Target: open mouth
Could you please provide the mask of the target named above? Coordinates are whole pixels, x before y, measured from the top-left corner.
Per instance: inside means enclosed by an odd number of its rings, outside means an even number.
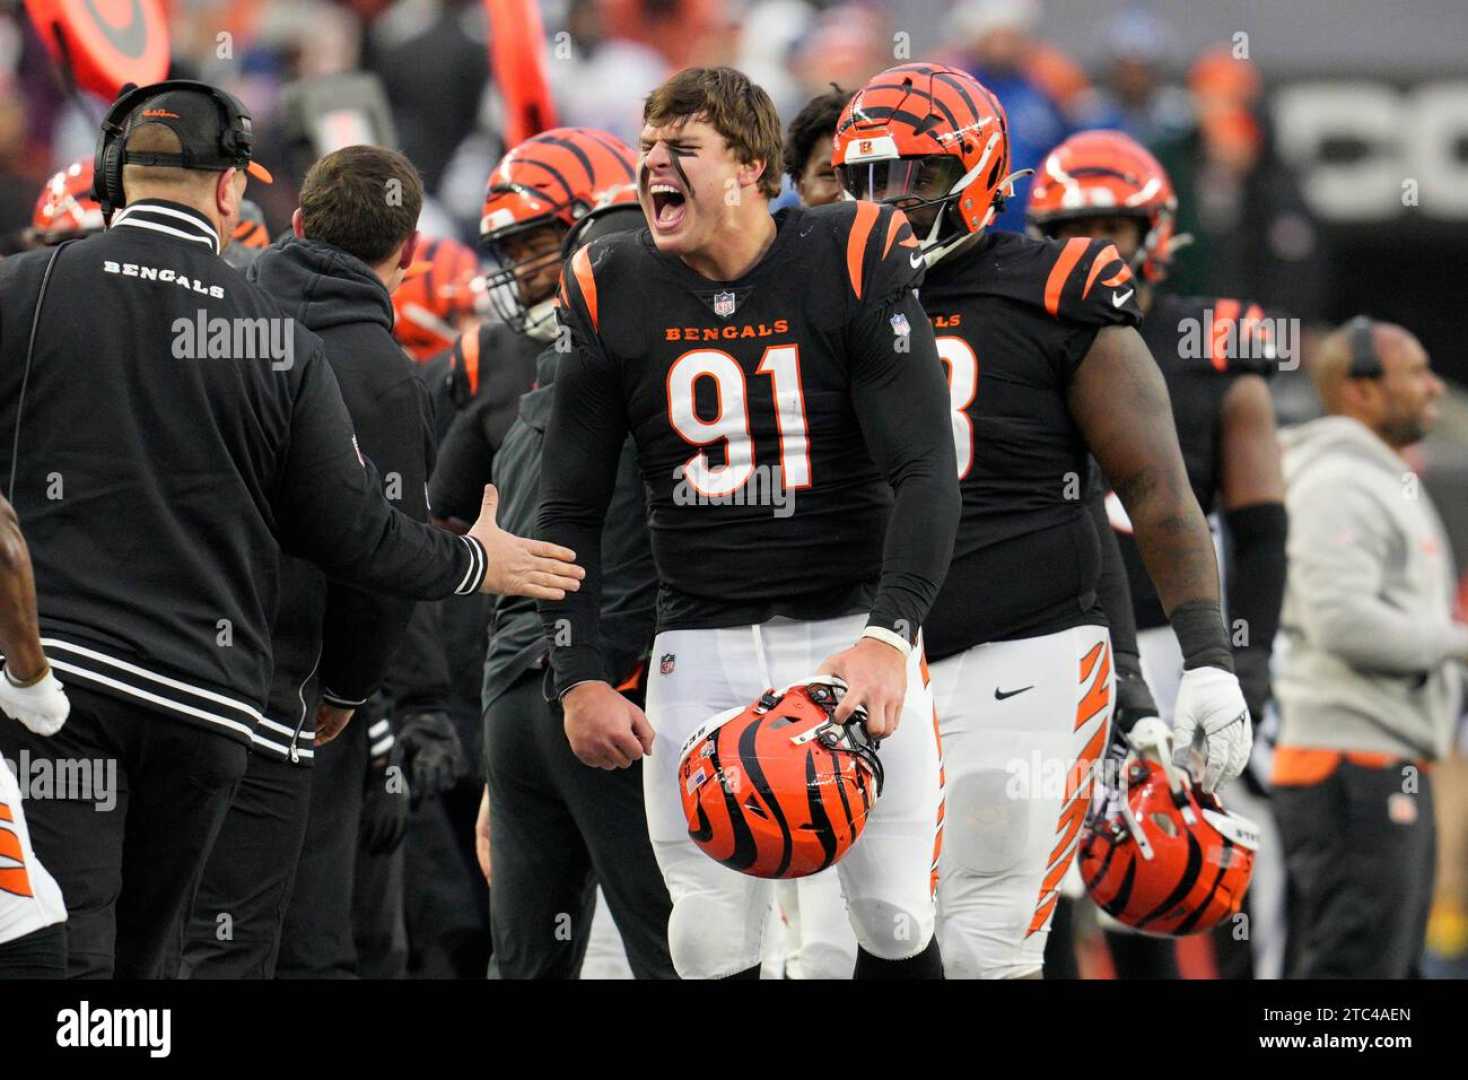
[[[686,197],[682,191],[675,186],[664,181],[653,181],[648,186],[648,193],[651,204],[653,224],[658,231],[669,232],[677,229],[684,219],[686,212]]]

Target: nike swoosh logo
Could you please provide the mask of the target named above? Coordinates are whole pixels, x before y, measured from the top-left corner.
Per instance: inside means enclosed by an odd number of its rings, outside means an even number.
[[[1133,295],[1134,290],[1129,290],[1123,294],[1114,294],[1112,300],[1114,307],[1119,308]]]
[[[911,267],[915,269],[920,268],[925,264],[925,256],[920,252],[909,257]]]
[[[1016,690],[1006,692],[996,688],[994,692],[994,697],[996,701],[1001,701],[1034,688],[1032,684]]]

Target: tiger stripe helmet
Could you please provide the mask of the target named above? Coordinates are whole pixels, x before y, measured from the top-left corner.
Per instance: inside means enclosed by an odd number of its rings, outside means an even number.
[[[637,202],[635,153],[613,134],[589,128],[566,127],[547,130],[516,146],[503,157],[489,177],[480,225],[480,241],[494,256],[500,269],[485,280],[495,312],[514,330],[523,334],[553,323],[553,288],[548,297],[523,297],[517,281],[560,262],[560,243],[569,229],[591,212],[615,204]],[[504,241],[548,226],[557,230],[557,246],[543,254],[516,262],[503,251]]]
[[[464,244],[450,238],[434,238],[423,241],[404,280],[392,295],[395,316],[393,336],[415,361],[424,362],[453,345],[461,330],[460,321],[476,312],[475,278],[480,272],[479,262],[473,250]]]
[[[796,878],[816,873],[838,862],[858,839],[882,789],[883,773],[874,742],[866,737],[860,710],[848,724],[837,724],[832,717],[846,684],[834,676],[817,676],[778,691],[766,691],[754,704],[716,715],[691,736],[683,748],[677,777],[692,841],[710,857],[732,869],[760,878]]]
[[[1085,824],[1080,847],[1080,871],[1086,890],[1099,907],[1127,926],[1152,936],[1175,937],[1205,932],[1239,911],[1250,882],[1260,835],[1257,826],[1224,810],[1218,799],[1195,788],[1185,772],[1165,762],[1134,757],[1123,768],[1122,789],[1093,804],[1093,812]]]
[[[1062,222],[1093,217],[1133,217],[1142,223],[1144,234],[1133,266],[1150,284],[1164,280],[1173,252],[1191,240],[1175,235],[1177,198],[1169,176],[1155,157],[1140,144],[1122,132],[1100,130],[1078,133],[1058,145],[1047,156],[1030,189],[1026,220],[1037,233],[1053,236]]]
[[[49,178],[43,188],[34,207],[31,228],[34,239],[42,244],[53,244],[72,237],[78,237],[103,230],[104,224],[100,204],[92,197],[93,165],[90,157],[72,163]]]
[[[1011,173],[1007,117],[998,99],[973,76],[961,70],[932,63],[910,63],[891,68],[874,77],[854,95],[838,121],[833,144],[833,163],[844,188],[853,198],[894,203],[905,212],[921,239],[930,266],[969,236],[981,232],[1013,193],[1013,182],[1027,173]]]

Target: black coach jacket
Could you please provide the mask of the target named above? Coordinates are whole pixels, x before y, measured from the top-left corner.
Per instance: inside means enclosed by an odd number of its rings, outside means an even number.
[[[218,257],[218,237],[204,215],[179,204],[145,199],[117,212],[110,230],[63,246],[52,264],[31,356],[26,360],[38,295],[53,250],[31,252],[0,262],[0,476],[18,513],[34,562],[43,644],[58,677],[156,708],[162,714],[248,742],[259,726],[271,678],[271,619],[277,605],[282,551],[310,560],[338,579],[409,598],[432,599],[476,590],[484,574],[484,550],[476,541],[418,524],[386,502],[357,450],[350,417],[320,340]]]

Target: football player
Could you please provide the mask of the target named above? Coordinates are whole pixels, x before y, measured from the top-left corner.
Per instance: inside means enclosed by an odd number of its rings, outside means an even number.
[[[64,978],[66,968],[65,907],[59,886],[37,859],[30,840],[22,804],[23,795],[7,761],[0,756],[0,980],[24,977]],[[38,735],[51,736],[61,728],[69,714],[70,702],[45,657],[37,628],[36,597],[29,553],[12,505],[0,496],[0,679],[0,724],[19,722]]]
[[[451,238],[437,237],[422,241],[402,284],[392,294],[395,317],[392,336],[417,363],[427,362],[455,344],[460,335],[477,328],[475,279],[480,276],[479,260],[469,247]]]
[[[952,566],[924,627],[948,778],[949,830],[940,868],[939,937],[950,977],[1040,978],[1046,935],[1089,801],[1095,763],[1107,744],[1114,690],[1111,640],[1097,595],[1100,556],[1096,528],[1084,505],[1088,449],[1099,461],[1132,517],[1139,547],[1180,644],[1185,667],[1178,703],[1178,755],[1198,751],[1207,788],[1243,769],[1252,737],[1220,610],[1218,576],[1207,526],[1188,485],[1163,381],[1135,327],[1140,320],[1134,273],[1113,244],[1081,238],[1061,244],[985,229],[1012,191],[1006,116],[998,100],[972,76],[955,69],[915,62],[880,73],[858,92],[838,123],[833,159],[849,194],[896,205],[907,213],[930,268],[920,294],[949,377],[951,422],[964,508]],[[1152,748],[1171,754],[1152,722]]]
[[[480,227],[480,242],[494,257],[500,268],[485,280],[491,306],[498,317],[459,337],[450,354],[431,363],[425,374],[431,384],[451,381],[437,376],[461,373],[473,382],[474,392],[442,442],[429,494],[435,518],[464,527],[475,519],[483,487],[490,482],[494,450],[514,420],[519,398],[534,385],[537,354],[556,337],[555,299],[564,238],[577,221],[634,184],[634,154],[619,138],[590,128],[556,128],[532,137],[507,153],[490,175]]]
[[[836,123],[853,94],[832,83],[832,91],[811,98],[790,123],[784,148],[784,166],[802,204],[807,207],[821,206],[842,199],[844,195],[831,161],[832,142]]]
[[[1158,161],[1130,136],[1112,130],[1073,135],[1048,154],[1030,193],[1027,216],[1033,232],[1056,239],[1095,238],[1110,242],[1137,274],[1137,303],[1144,316],[1139,329],[1166,381],[1191,489],[1206,516],[1221,510],[1229,544],[1225,582],[1235,669],[1253,720],[1260,723],[1270,693],[1269,662],[1284,593],[1286,524],[1281,458],[1267,378],[1274,373],[1282,347],[1259,304],[1232,298],[1179,297],[1159,290],[1166,277],[1172,254],[1187,239],[1173,235],[1177,201],[1170,179]],[[1114,498],[1108,500],[1128,572],[1142,667],[1163,720],[1171,723],[1183,665],[1156,591],[1144,572],[1130,522]],[[1282,897],[1282,869],[1271,875],[1279,850],[1268,809],[1258,790],[1239,790],[1229,792],[1229,803],[1263,828],[1267,839],[1256,862],[1254,894],[1260,898],[1274,886],[1276,908]],[[1252,934],[1265,963],[1280,963],[1280,935]],[[1120,943],[1120,952],[1143,963],[1156,949],[1139,940]],[[1170,951],[1165,949],[1148,971],[1175,970]]]
[[[637,178],[648,228],[595,241],[577,252],[562,277],[571,349],[562,357],[544,451],[540,531],[570,542],[589,564],[585,602],[544,605],[542,615],[570,745],[586,763],[612,769],[642,758],[649,833],[673,902],[668,939],[674,966],[683,977],[757,977],[771,885],[710,860],[690,839],[676,779],[680,747],[709,717],[820,671],[837,674],[848,686],[834,719],[844,723],[861,707],[869,734],[881,739],[887,783],[858,843],[837,865],[859,946],[856,977],[940,977],[931,890],[942,801],[938,752],[918,633],[951,555],[959,505],[945,385],[929,326],[913,293],[925,263],[903,215],[894,208],[850,201],[770,215],[782,154],[778,118],[767,94],[732,68],[694,68],[674,75],[646,99]],[[637,447],[659,580],[658,629],[644,713],[613,689],[598,645],[599,541],[623,440],[630,431]]]

